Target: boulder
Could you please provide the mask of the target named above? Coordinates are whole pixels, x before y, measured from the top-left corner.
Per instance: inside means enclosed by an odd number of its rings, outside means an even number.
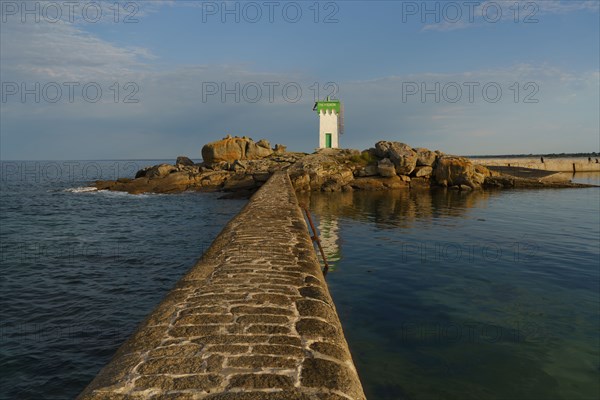
[[[224,161],[219,161],[221,162],[217,162],[210,164],[211,169],[215,171],[229,171],[231,168],[231,163]]]
[[[382,180],[385,187],[391,189],[397,189],[409,187],[408,181],[409,183],[410,179],[410,178],[406,176],[393,176],[395,177],[383,178]]]
[[[201,176],[201,183],[200,181],[201,186],[216,187],[220,187],[227,179],[230,175],[230,173],[223,171],[215,171],[206,173]]]
[[[246,153],[247,139],[227,137],[224,139],[204,145],[202,149],[202,153],[203,161],[211,164],[221,162],[232,162],[238,159],[245,159]]]
[[[180,164],[176,165],[178,171],[182,172],[186,172],[192,174],[201,174],[204,170],[204,169],[201,165],[195,164],[191,166],[181,165],[183,164]]]
[[[480,174],[484,175],[484,177],[489,177],[493,175],[493,172],[486,167],[485,166],[476,164],[475,166],[474,164],[475,171]]]
[[[396,172],[399,175],[408,175],[413,171],[417,163],[417,154],[411,147],[406,144],[399,142],[380,141],[375,144],[375,154],[380,158],[389,158],[395,166]]]
[[[413,150],[415,150],[417,154],[417,166],[432,166],[434,163],[436,159],[437,155],[435,152],[425,148],[417,148]]]
[[[320,186],[314,185],[311,178],[311,187],[314,189],[324,191],[340,191],[342,187],[346,185],[354,179],[353,174],[351,169],[343,167],[337,168],[339,169],[329,171],[325,174],[321,176],[319,180],[323,181]]]
[[[476,172],[475,167],[469,159],[463,157],[451,156],[443,156],[438,158],[434,167],[433,176],[436,183],[442,186],[449,187],[456,186],[460,188],[460,185],[465,185],[471,188],[479,188],[486,178],[483,174]]]
[[[304,173],[300,171],[298,171],[290,174],[290,180],[296,191],[306,191],[310,190],[310,177],[308,173]]]
[[[270,142],[265,139],[262,139],[257,142],[256,143],[257,146],[265,148],[270,149]]]
[[[192,160],[187,157],[183,156],[179,156],[176,160],[176,165],[189,166],[194,166],[195,164]]]
[[[378,155],[377,149],[373,148],[369,148],[360,153],[362,154],[360,155],[364,155],[365,158],[371,160],[376,160],[377,158],[381,158],[383,157],[378,157],[377,153]]]
[[[384,177],[389,177],[396,176],[396,170],[394,165],[388,158],[384,158],[378,162],[377,168],[378,174]]]
[[[144,168],[140,170],[136,173],[135,178],[147,177],[150,178],[161,178],[166,176],[173,172],[177,172],[177,168],[175,166],[168,164],[161,164],[153,166]]]
[[[389,149],[391,142],[387,141],[380,141],[375,144],[374,153],[378,158],[387,158],[389,155]]]
[[[137,171],[135,175],[135,179],[139,178],[146,177],[147,174],[149,170],[153,168],[152,166],[147,166],[149,167],[145,167]]]
[[[385,187],[383,183],[380,178],[376,177],[364,177],[362,178],[357,178],[352,181],[350,185],[353,189],[360,190],[383,190]]]
[[[417,160],[417,155],[415,151],[407,145],[401,144],[403,146],[395,146],[390,149],[390,159],[394,164],[396,168],[396,173],[399,175],[409,175],[413,171],[416,166]]]
[[[263,139],[256,144],[252,139],[244,137],[242,138],[229,136],[221,140],[204,145],[202,149],[202,156],[205,163],[213,164],[219,162],[232,162],[236,160],[253,159],[259,159],[270,155],[274,152],[270,148],[269,142]]]
[[[270,143],[264,139],[261,139],[259,142],[255,143],[250,139],[248,139],[248,143],[246,149],[246,159],[258,159],[266,157],[272,154],[273,150],[270,147]]]
[[[242,171],[247,169],[247,164],[243,161],[239,160],[235,160],[230,166],[230,170],[233,171],[237,172]]]
[[[417,177],[428,177],[432,174],[433,170],[434,169],[430,166],[417,166],[414,171],[413,170],[412,176]]]
[[[378,166],[374,165],[368,165],[357,170],[356,172],[356,176],[362,177],[375,176],[379,174]],[[395,176],[395,172],[394,170],[394,174]],[[393,168],[393,163],[392,166]]]
[[[381,190],[394,189],[407,188],[408,184],[402,181],[401,177],[397,176],[391,177],[367,177],[357,178],[350,182],[349,185],[352,189],[359,190],[374,191]]]
[[[287,147],[281,144],[276,144],[274,148],[274,153],[277,154],[281,154],[286,152],[287,151]]]
[[[244,190],[251,189],[257,186],[256,183],[251,175],[247,175],[239,174],[228,179],[225,183],[223,187],[224,190],[229,191]]]
[[[191,175],[187,173],[183,172],[174,172],[160,179],[152,179],[148,182],[152,185],[152,193],[175,193],[184,191],[196,183],[195,178]]]
[[[411,189],[417,188],[421,189],[430,188],[430,185],[431,186],[429,177],[415,177],[411,179],[410,184]]]

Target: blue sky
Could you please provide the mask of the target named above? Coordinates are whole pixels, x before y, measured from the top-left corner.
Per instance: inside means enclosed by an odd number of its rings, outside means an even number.
[[[333,92],[345,105],[346,131],[341,140],[342,147],[366,149],[382,138],[459,154],[492,154],[600,151],[600,33],[599,1],[521,1],[515,6],[515,1],[443,2],[344,1],[330,2],[256,2],[146,1],[120,2],[117,16],[112,2],[80,2],[70,10],[61,2],[1,1],[0,60],[2,88],[0,119],[0,158],[4,160],[29,159],[103,159],[172,158],[183,154],[198,159],[203,144],[231,134],[286,144],[290,150],[311,152],[317,146],[318,119],[311,110],[314,97]],[[130,13],[136,22],[123,20]],[[93,100],[97,87],[102,95]],[[94,21],[98,9],[103,17]]]

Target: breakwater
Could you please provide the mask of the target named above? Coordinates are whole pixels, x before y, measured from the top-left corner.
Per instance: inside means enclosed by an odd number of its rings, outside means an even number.
[[[364,394],[357,374],[332,300],[323,276],[288,174],[281,172],[273,175],[235,218],[230,221],[203,256],[119,349],[109,364],[105,366],[79,397],[83,399],[152,398],[207,399],[364,399]]]
[[[560,172],[600,172],[600,163],[596,163],[596,158],[580,157],[575,157],[553,158],[543,157],[543,162],[541,157],[523,157],[499,158],[470,158],[474,163],[486,166],[520,167]]]

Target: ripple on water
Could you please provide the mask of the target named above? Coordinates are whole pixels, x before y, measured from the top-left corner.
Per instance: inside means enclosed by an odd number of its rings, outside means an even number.
[[[109,360],[115,351],[209,245],[228,220],[239,211],[245,202],[237,200],[219,201],[216,194],[185,193],[178,195],[134,195],[92,190],[87,182],[59,181],[53,180],[36,182],[2,182],[0,208],[0,241],[3,255],[0,259],[2,319],[2,329],[0,397],[24,399],[57,399],[74,398]]]

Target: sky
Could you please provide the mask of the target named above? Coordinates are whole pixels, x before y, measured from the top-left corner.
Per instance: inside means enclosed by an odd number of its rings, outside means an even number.
[[[340,98],[345,108],[345,131],[339,140],[342,148],[368,149],[380,140],[391,140],[461,155],[600,152],[600,1],[594,1],[280,1],[108,1],[0,1],[0,160],[27,160],[173,159],[181,154],[198,160],[203,145],[230,134],[287,145],[289,150],[311,152],[318,146],[318,115],[311,110],[315,99]]]

